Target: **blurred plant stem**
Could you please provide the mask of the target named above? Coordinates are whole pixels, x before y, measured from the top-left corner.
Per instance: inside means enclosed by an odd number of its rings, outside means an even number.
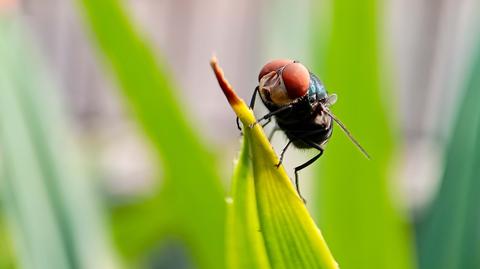
[[[389,187],[389,169],[393,151],[398,143],[392,135],[392,128],[397,126],[387,108],[392,104],[384,102],[391,86],[383,84],[386,70],[381,59],[382,46],[380,42],[379,27],[383,8],[378,0],[357,1],[338,0],[329,2],[331,9],[324,10],[314,9],[315,14],[320,14],[314,22],[312,29],[326,29],[322,25],[330,25],[327,42],[318,38],[328,36],[322,32],[317,32],[315,46],[313,50],[316,54],[315,70],[324,70],[320,74],[328,91],[338,93],[339,99],[333,110],[373,157],[371,161],[363,157],[355,147],[338,128],[334,128],[334,134],[321,161],[321,168],[317,170],[320,178],[317,182],[318,216],[325,236],[343,269],[369,269],[373,268],[392,269],[409,269],[415,267],[411,240],[410,228],[405,220],[393,205]],[[331,21],[326,21],[326,14],[331,14]]]

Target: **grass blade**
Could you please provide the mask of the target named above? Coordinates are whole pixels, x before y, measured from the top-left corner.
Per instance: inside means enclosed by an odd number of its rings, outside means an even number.
[[[283,167],[277,168],[278,159],[268,140],[264,134],[262,128],[257,124],[251,128],[244,128],[245,139],[249,141],[251,152],[258,214],[261,232],[263,236],[270,265],[273,269],[286,268],[319,268],[332,269],[338,267],[326,244],[319,230],[310,216],[303,202],[294,189],[292,184]],[[223,76],[223,72],[217,64],[216,59],[212,59],[212,66],[222,89],[234,111],[245,127],[252,125],[256,120],[254,114],[243,101],[236,94]]]
[[[153,198],[142,203],[118,210],[115,219],[119,244],[124,254],[135,258],[155,246],[161,238],[168,236],[180,239],[189,249],[200,268],[224,268],[224,237],[225,203],[213,155],[206,149],[188,123],[179,103],[176,89],[173,85],[164,65],[154,54],[140,34],[136,32],[123,8],[118,0],[79,0],[84,7],[86,21],[91,28],[100,48],[119,83],[120,89],[133,113],[152,143],[164,170],[164,183]]]
[[[480,151],[480,107],[477,102],[480,98],[480,44],[479,42],[470,76],[466,81],[465,94],[461,103],[449,145],[446,152],[445,168],[440,189],[425,217],[418,225],[417,230],[419,250],[420,268],[425,269],[453,269],[457,268],[468,269],[480,268],[480,211],[478,207],[480,203]]]
[[[37,60],[37,56],[27,44],[34,44],[25,38],[25,32],[20,22],[11,18],[1,18],[0,23],[0,35],[2,39],[0,46],[0,142],[2,148],[2,196],[10,230],[13,235],[19,267],[26,268],[64,269],[69,268],[113,268],[117,266],[104,229],[99,199],[96,195],[95,183],[82,160],[79,148],[75,142],[66,121],[58,92],[45,72],[46,68]]]

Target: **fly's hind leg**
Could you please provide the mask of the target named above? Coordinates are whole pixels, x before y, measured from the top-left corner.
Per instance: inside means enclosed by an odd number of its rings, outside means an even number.
[[[324,150],[321,146],[317,144],[307,140],[303,140],[301,141],[318,150],[319,150],[319,153],[309,160],[303,164],[299,166],[295,167],[294,172],[295,170],[295,184],[297,192],[300,197],[303,201],[305,203],[307,202],[301,194],[299,186],[298,177],[298,172],[303,169],[309,166],[322,156]]]

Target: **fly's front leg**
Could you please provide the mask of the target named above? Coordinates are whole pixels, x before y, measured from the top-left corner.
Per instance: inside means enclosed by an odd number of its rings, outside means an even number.
[[[259,87],[257,86],[254,91],[251,98],[249,106],[251,110],[252,109],[253,111],[255,103],[256,99],[256,96],[259,90]]]
[[[257,86],[254,91],[251,97],[250,101],[249,108],[253,110],[254,108],[256,97],[259,87]],[[237,115],[236,120],[236,124],[238,129],[242,132],[242,129],[240,125],[240,121]],[[266,122],[262,127],[267,124],[270,122]]]
[[[240,125],[240,121],[237,115],[236,120],[237,129],[242,133],[240,134],[243,134],[242,127]]]
[[[265,115],[259,119],[257,119],[254,123],[249,125],[250,128],[253,128],[255,125],[263,120],[267,120],[276,115],[287,110],[291,109],[293,105],[291,104],[289,105],[288,105],[281,107],[278,109]]]
[[[268,125],[272,120],[272,118],[268,118],[265,123],[264,123],[261,125],[263,129],[266,125]]]

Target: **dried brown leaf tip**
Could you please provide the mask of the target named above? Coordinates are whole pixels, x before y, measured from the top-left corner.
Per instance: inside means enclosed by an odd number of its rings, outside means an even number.
[[[213,56],[210,61],[210,64],[214,72],[218,82],[228,101],[232,106],[241,102],[241,100],[235,92],[233,88],[226,79],[224,75],[224,73],[221,67],[219,66],[217,58]]]

